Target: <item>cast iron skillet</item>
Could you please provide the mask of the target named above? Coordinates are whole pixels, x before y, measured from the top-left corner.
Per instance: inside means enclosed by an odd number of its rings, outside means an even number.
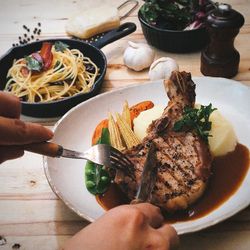
[[[136,30],[136,25],[133,23],[124,23],[119,27],[106,33],[100,38],[90,44],[81,40],[71,39],[53,39],[43,40],[31,43],[26,45],[15,47],[9,50],[4,56],[0,58],[0,90],[3,90],[5,86],[7,81],[6,77],[9,69],[13,65],[13,60],[18,59],[40,50],[43,42],[48,41],[53,43],[56,41],[61,41],[69,45],[71,49],[73,48],[78,49],[86,56],[90,58],[97,65],[100,70],[100,74],[99,74],[91,91],[87,93],[80,94],[70,97],[65,98],[61,100],[44,103],[34,103],[22,102],[22,114],[34,117],[40,117],[40,118],[61,116],[74,106],[98,94],[101,88],[103,82],[107,67],[107,63],[106,58],[100,48],[129,34]]]

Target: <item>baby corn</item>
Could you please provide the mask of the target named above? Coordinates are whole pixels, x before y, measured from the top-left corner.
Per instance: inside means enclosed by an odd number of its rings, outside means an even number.
[[[127,122],[130,127],[131,128],[132,128],[130,111],[129,108],[127,100],[126,100],[123,107],[122,116],[123,120]]]
[[[140,141],[136,136],[130,127],[127,123],[122,117],[119,113],[116,113],[116,118],[118,127],[124,141],[128,149],[139,144],[140,142]]]
[[[110,112],[108,115],[108,127],[110,135],[110,139],[111,145],[112,146],[120,151],[125,149],[125,147],[123,145],[120,133],[116,123]]]

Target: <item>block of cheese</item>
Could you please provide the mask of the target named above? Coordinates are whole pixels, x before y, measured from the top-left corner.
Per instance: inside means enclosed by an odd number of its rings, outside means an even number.
[[[68,34],[82,39],[87,39],[97,34],[119,27],[120,23],[120,19],[118,13],[118,9],[114,7],[106,5],[84,10],[70,18],[66,24],[65,29]]]

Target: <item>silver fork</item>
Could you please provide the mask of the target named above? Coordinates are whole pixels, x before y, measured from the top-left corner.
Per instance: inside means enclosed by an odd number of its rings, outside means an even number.
[[[22,149],[32,152],[47,156],[54,157],[61,157],[77,159],[83,159],[88,160],[100,165],[103,165],[110,168],[123,170],[128,172],[128,174],[131,174],[131,167],[133,166],[129,159],[122,153],[109,145],[105,144],[98,144],[93,146],[87,150],[83,152],[74,151],[72,150],[66,149],[62,146],[55,143],[49,142],[43,142],[41,143],[28,144],[21,147],[24,148]]]

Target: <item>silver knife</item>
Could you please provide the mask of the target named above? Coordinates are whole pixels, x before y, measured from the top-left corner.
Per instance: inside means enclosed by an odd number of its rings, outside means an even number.
[[[138,187],[137,193],[135,199],[131,201],[131,204],[135,204],[149,201],[152,191],[155,185],[157,174],[157,163],[156,152],[156,148],[155,143],[151,142],[149,150],[147,156],[142,174],[140,183]]]

